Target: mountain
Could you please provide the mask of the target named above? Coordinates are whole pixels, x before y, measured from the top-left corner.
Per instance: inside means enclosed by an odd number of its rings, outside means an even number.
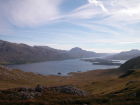
[[[128,60],[135,57],[140,56],[140,50],[135,49],[128,51],[119,53],[117,54],[106,57],[107,59],[120,60]]]
[[[23,63],[38,62],[42,61],[55,60],[66,59],[71,58],[67,53],[67,51],[59,50],[55,49],[45,46],[31,46],[24,44],[20,43],[22,44],[13,43],[5,41],[0,40],[0,63],[3,64],[8,64]]]
[[[90,57],[94,57],[103,55],[104,54],[99,54],[94,52],[83,50],[81,48],[75,47],[77,48],[72,48],[70,51],[62,50],[55,49],[47,46],[30,46],[25,44],[19,43],[21,44],[13,43],[6,41],[0,40],[0,64],[13,64],[28,63],[37,62],[53,60],[61,60],[75,58]]]
[[[68,52],[71,56],[72,56],[76,58],[79,57],[77,58],[86,57],[93,57],[97,54],[94,52],[87,51],[77,47],[73,48]]]
[[[88,57],[86,58],[91,57],[97,57],[102,56],[107,54],[103,53],[98,53],[90,51],[87,51],[82,49],[78,47],[74,47],[76,48],[72,48],[68,53],[69,55],[75,58],[81,58]]]

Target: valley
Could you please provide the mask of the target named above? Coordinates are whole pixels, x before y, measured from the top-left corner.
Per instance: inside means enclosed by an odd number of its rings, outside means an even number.
[[[0,105],[140,105],[140,0],[0,0]]]
[[[127,60],[121,57],[121,60],[113,59],[110,57],[122,55],[122,53],[114,54],[101,53],[99,54],[94,52],[82,50],[81,48],[74,48],[69,51],[59,50],[44,46],[40,46],[38,47],[34,46],[32,47],[27,45],[1,41],[0,54],[0,60],[7,63],[1,63],[0,70],[0,105],[72,105],[70,104],[77,105],[140,105],[139,97],[140,99],[140,68],[139,63],[140,65],[140,57],[133,58],[137,55],[133,54],[134,50],[127,52],[122,52],[127,54],[134,59]],[[35,57],[33,56],[38,55]]]

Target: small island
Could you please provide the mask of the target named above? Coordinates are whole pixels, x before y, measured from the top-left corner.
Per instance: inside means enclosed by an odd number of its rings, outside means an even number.
[[[111,60],[98,58],[93,58],[95,59],[91,58],[93,59],[82,59],[82,60],[90,62],[96,65],[121,65],[121,63],[119,61],[115,60],[116,61]]]

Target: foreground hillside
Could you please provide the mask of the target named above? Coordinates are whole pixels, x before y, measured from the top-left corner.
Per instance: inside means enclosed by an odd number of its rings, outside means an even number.
[[[69,76],[57,76],[53,75],[45,76],[40,74],[36,74],[31,72],[24,72],[20,70],[12,69],[14,70],[1,66],[0,67],[0,89],[5,89],[11,87],[11,88],[18,87],[27,87],[25,86],[29,87],[36,86],[38,84],[50,86],[67,85],[74,85],[80,87],[81,87],[92,82],[92,81],[108,79],[113,79],[119,77],[117,76],[121,74],[119,71],[115,70],[101,70],[85,72],[77,73],[70,73]],[[107,77],[109,78],[106,78]]]
[[[14,88],[17,87],[24,87],[28,86],[27,87],[31,86],[35,86],[37,84],[47,83],[46,80],[47,80],[45,76],[39,74],[35,74],[30,72],[24,72],[20,70],[11,70],[11,69],[0,66],[0,89]]]
[[[140,69],[140,56],[133,58],[129,60],[125,63],[120,66],[120,69],[123,70],[133,70]]]
[[[10,70],[6,68],[2,67],[0,67],[0,89],[1,87],[0,96],[0,105],[140,105],[140,70],[138,69],[130,74],[126,76],[121,76],[127,73],[123,72],[118,69],[102,70],[92,71],[77,73],[72,73],[68,76],[45,76],[37,74],[31,73],[23,72],[19,70]],[[38,92],[34,87],[38,84],[39,84],[43,86],[43,92]],[[80,89],[86,93],[87,94],[83,95],[79,94]],[[18,88],[21,87],[23,88]]]

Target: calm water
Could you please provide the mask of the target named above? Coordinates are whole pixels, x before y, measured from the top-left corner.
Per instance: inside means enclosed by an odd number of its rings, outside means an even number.
[[[86,71],[91,70],[102,69],[115,68],[119,66],[115,66],[101,65],[93,65],[92,63],[83,61],[84,60],[76,59],[69,59],[71,60],[55,61],[50,61],[37,63],[27,64],[26,64],[11,65],[7,66],[15,69],[20,69],[26,72],[33,72],[46,75],[51,74],[55,75],[59,72],[63,73],[62,74],[62,75],[66,75],[66,74],[71,72]]]

